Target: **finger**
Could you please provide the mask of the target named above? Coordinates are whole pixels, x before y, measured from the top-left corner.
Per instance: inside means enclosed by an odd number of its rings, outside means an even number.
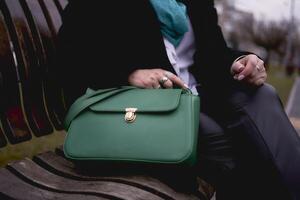
[[[265,71],[264,63],[265,62],[259,59],[258,63],[257,63],[256,67],[259,72]]]
[[[258,71],[257,66],[255,66],[252,71],[250,75],[249,74],[248,78],[254,78],[258,77],[260,72]]]
[[[137,87],[142,88],[152,89],[153,87],[152,82],[149,80],[148,80],[139,79],[135,81],[132,85]]]
[[[156,84],[152,87],[155,89],[161,89],[163,87],[159,84],[160,83]]]
[[[155,76],[158,84],[163,88],[173,88],[173,84],[171,80],[169,80],[169,78],[164,74],[166,74],[165,70],[159,69],[154,69],[153,72],[153,76]]]
[[[250,76],[252,76],[252,77],[256,74],[252,74],[255,69],[256,71],[256,65],[258,61],[257,60],[257,56],[256,58],[252,56],[249,56],[247,63],[246,61],[246,65],[245,68],[241,71],[243,72],[240,72],[238,77],[237,80],[242,80]]]
[[[265,72],[266,71],[264,66],[261,66],[257,65],[256,68],[258,72]]]
[[[256,79],[259,75],[260,77],[260,73],[257,68],[258,68],[257,64],[256,66],[253,66],[252,69],[251,73],[246,77],[244,78],[247,79]]]
[[[245,67],[242,63],[238,61],[239,62],[235,62],[232,67],[231,70],[231,74],[234,74],[232,75],[240,73]]]
[[[155,84],[156,88],[162,88],[163,86],[162,81],[164,80],[162,80],[164,76],[162,74],[160,69],[153,69],[152,71],[151,69],[152,76],[153,76],[155,80]]]
[[[265,78],[260,78],[256,80],[255,79],[254,85],[259,86],[263,85],[265,82],[266,81]]]
[[[173,88],[173,84],[171,80],[166,76],[164,74],[164,77],[163,75],[161,79],[160,77],[158,81],[160,85],[164,88]]]
[[[131,85],[139,88],[146,88],[145,84],[141,81],[137,80],[133,82],[132,81]]]
[[[167,88],[173,88],[173,84],[171,80],[167,80],[169,81],[164,82],[162,86],[162,87]]]
[[[267,78],[267,74],[265,73],[260,73],[260,74],[253,78],[247,80],[245,81],[251,84],[251,85],[255,85],[258,86],[265,82]]]
[[[151,75],[146,78],[142,80],[142,84],[144,88],[151,89],[156,89],[159,84],[156,79],[155,76]]]
[[[165,74],[169,79],[172,83],[180,87],[185,89],[188,88],[187,84],[186,84],[177,76],[170,72],[165,72]]]

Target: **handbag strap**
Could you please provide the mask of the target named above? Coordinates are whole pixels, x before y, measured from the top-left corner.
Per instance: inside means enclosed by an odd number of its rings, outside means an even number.
[[[87,108],[96,103],[110,97],[129,90],[136,89],[136,87],[128,86],[124,86],[120,88],[113,88],[101,90],[94,91],[90,89],[88,89],[86,94],[76,100],[72,105],[69,110],[64,122],[64,127],[67,131],[73,119],[80,113]]]

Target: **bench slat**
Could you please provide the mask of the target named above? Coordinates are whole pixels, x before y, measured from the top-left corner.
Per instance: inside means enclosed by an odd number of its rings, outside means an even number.
[[[44,52],[45,60],[45,65],[43,66],[45,73],[45,83],[44,87],[45,97],[48,112],[51,120],[56,130],[63,130],[63,121],[66,110],[62,97],[61,92],[61,88],[55,85],[51,79],[49,72],[50,69],[54,63],[55,55],[55,45],[54,36],[53,36],[49,26],[48,27],[46,16],[45,16],[39,3],[37,0],[25,0],[25,4],[26,3],[33,17],[35,25],[36,25],[38,34],[40,35],[41,43]]]
[[[34,200],[42,199],[45,200],[61,199],[66,200],[107,200],[107,198],[99,197],[93,195],[77,194],[71,194],[48,190],[44,188],[43,189],[27,183],[21,179],[16,176],[6,169],[1,169],[0,172],[0,180],[1,178],[0,187],[0,198],[3,199]]]
[[[0,128],[0,148],[6,146],[7,142],[2,130],[1,126]]]
[[[54,56],[54,44],[51,33],[44,15],[37,0],[19,0],[22,7],[26,16],[29,26],[30,30],[32,34],[32,39],[36,48],[35,52],[38,58],[38,62],[34,69],[31,73],[35,75],[35,81],[30,81],[35,83],[33,84],[41,87],[37,90],[41,91],[40,97],[42,97],[39,102],[44,102],[42,106],[45,113],[45,108],[46,108],[49,119],[56,130],[62,130],[62,118],[60,113],[64,113],[66,109],[60,109],[63,111],[57,112],[55,108],[57,104],[53,102],[58,102],[63,108],[62,98],[58,95],[59,89],[54,87],[54,84],[50,85],[49,76],[49,65],[53,64]],[[37,94],[40,92],[31,90],[33,94]],[[41,35],[40,27],[43,30]],[[59,100],[54,100],[54,98],[59,98]],[[55,92],[52,91],[55,90]]]
[[[7,37],[4,37],[5,42],[1,36],[0,38],[0,58],[2,58],[5,53],[5,49],[6,50],[8,46],[7,45]],[[3,129],[1,125],[0,128],[0,148],[6,146],[7,142],[3,132]],[[1,69],[0,74],[0,93],[3,94],[4,94],[4,84],[3,73]],[[3,23],[1,26],[2,20],[0,20],[0,33],[2,36],[1,32],[3,32],[3,27],[4,29]],[[1,102],[4,100],[0,101],[2,105],[0,105],[0,110],[2,111],[4,107],[4,102]],[[0,115],[0,119],[3,118],[3,114],[1,111]],[[1,61],[3,59],[0,59],[0,66],[4,66],[3,65]],[[5,43],[3,45],[3,42]]]
[[[47,21],[50,28],[53,36],[56,36],[58,32],[60,27],[61,27],[62,21],[61,16],[58,9],[55,4],[53,0],[38,0],[45,16],[46,16]]]
[[[68,1],[66,0],[54,0],[54,2],[56,5],[60,13],[61,15],[62,13],[64,8],[65,8],[68,3]]]
[[[93,180],[107,180],[135,186],[147,191],[158,195],[164,199],[198,199],[191,195],[192,194],[179,193],[161,181],[157,179],[147,176],[142,175],[138,175],[137,171],[130,173],[126,170],[124,172],[125,175],[122,176],[115,173],[111,176],[104,175],[102,176],[90,176],[82,174],[78,171],[75,170],[73,163],[58,155],[52,152],[45,152],[47,153],[39,154],[32,159],[37,163],[42,166],[46,169],[56,174],[61,175],[73,179],[82,181]]]
[[[12,19],[12,31],[16,32],[17,37],[13,38],[14,45],[19,49],[19,56],[17,55],[18,62],[22,65],[17,66],[20,69],[21,84],[22,86],[22,92],[24,108],[26,114],[27,120],[30,126],[32,131],[36,136],[40,136],[49,134],[53,132],[52,126],[47,116],[43,99],[42,80],[39,63],[40,65],[39,57],[37,53],[37,49],[34,41],[32,31],[31,31],[25,14],[20,4],[19,0],[3,0],[6,4],[9,11],[10,16]]]
[[[3,82],[2,81],[4,91],[1,91],[1,96],[6,97],[1,99],[1,108],[0,112],[1,122],[3,129],[4,133],[7,137],[10,143],[14,144],[25,141],[31,139],[31,134],[23,113],[21,100],[20,93],[21,88],[19,83],[20,81],[19,73],[17,68],[18,64],[16,58],[17,53],[14,48],[13,44],[11,40],[11,35],[16,33],[12,31],[8,31],[8,27],[12,26],[11,19],[9,16],[8,10],[4,2],[5,1],[0,1],[0,24],[1,44],[0,61],[1,67],[0,69],[2,74]]]
[[[32,160],[27,159],[14,163],[8,165],[7,168],[21,178],[36,185],[40,187],[47,188],[51,190],[55,190],[67,193],[77,193],[86,194],[97,195],[105,197],[113,197],[121,199],[140,199],[159,200],[163,199],[158,196],[135,187],[129,185],[108,181],[81,181],[69,179],[64,177],[53,174],[34,163]]]

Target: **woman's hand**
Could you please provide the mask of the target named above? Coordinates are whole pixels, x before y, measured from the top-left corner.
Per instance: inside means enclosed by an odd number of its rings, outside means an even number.
[[[162,69],[140,69],[142,70],[137,70],[132,73],[128,78],[129,83],[130,85],[142,88],[153,88],[157,89],[162,87],[165,88],[173,88],[175,85],[185,89],[188,87],[179,77],[168,71],[166,71]]]
[[[251,54],[246,56],[235,62],[233,64],[231,68],[231,72],[233,75],[234,79],[239,81],[243,81],[251,85],[258,86],[262,85],[266,82],[267,74],[264,66],[264,62],[259,58],[255,55]]]

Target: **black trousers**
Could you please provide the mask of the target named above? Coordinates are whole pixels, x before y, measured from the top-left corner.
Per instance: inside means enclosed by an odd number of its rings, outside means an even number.
[[[199,176],[216,187],[217,195],[217,200],[248,199],[256,200],[265,199],[278,199],[287,200],[291,199],[300,200],[300,140],[295,130],[291,124],[275,91],[270,85],[266,84],[258,88],[250,88],[245,86],[241,86],[234,88],[225,95],[212,95],[200,88],[201,104],[201,110],[199,138]]]

